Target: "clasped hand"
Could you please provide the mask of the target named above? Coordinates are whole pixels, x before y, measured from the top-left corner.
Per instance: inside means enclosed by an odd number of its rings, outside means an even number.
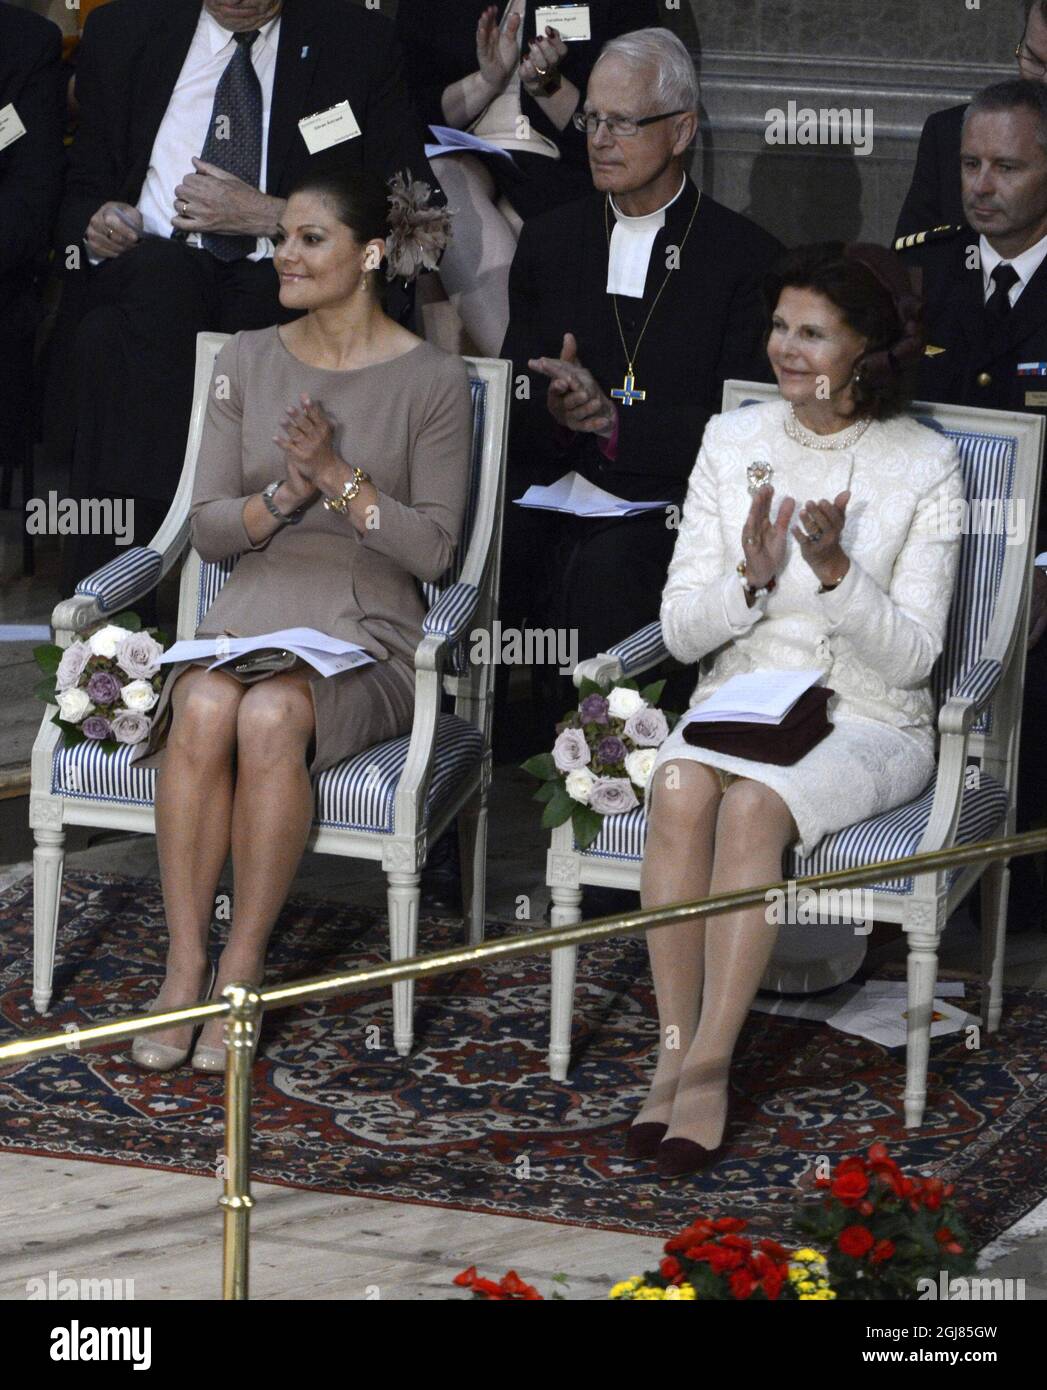
[[[540,358],[528,360],[531,370],[550,378],[547,396],[548,409],[558,424],[573,431],[598,434],[609,439],[614,431],[616,412],[614,404],[602,390],[592,373],[578,361],[576,340],[572,333],[564,334],[561,359]]]
[[[742,542],[748,583],[755,588],[765,588],[778,573],[784,560],[787,536],[796,507],[795,498],[785,497],[782,501],[776,518],[772,523],[770,513],[774,490],[772,486],[766,484],[755,493],[742,533]],[[801,555],[822,584],[839,582],[850,563],[840,543],[851,493],[845,490],[831,502],[826,499],[808,501],[800,511],[798,519],[803,525],[792,528],[792,534],[800,545]]]
[[[172,225],[178,230],[190,233],[216,233],[267,236],[272,220],[270,208],[274,200],[228,171],[194,156],[192,160],[195,172],[185,176],[174,191]]]
[[[285,413],[280,426],[282,433],[272,437],[284,452],[287,471],[285,487],[294,499],[296,507],[310,501],[322,490],[335,492],[340,485],[332,477],[332,473],[345,466],[336,453],[333,444],[335,426],[319,404],[303,393],[300,406],[292,406]]]

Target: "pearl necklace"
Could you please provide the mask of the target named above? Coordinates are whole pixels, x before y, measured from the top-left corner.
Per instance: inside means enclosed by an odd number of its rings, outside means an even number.
[[[785,431],[790,438],[806,447],[822,451],[829,450],[837,451],[850,448],[860,440],[872,422],[868,417],[860,420],[843,430],[827,436],[820,435],[810,430],[797,419],[794,408],[790,402],[789,412],[784,421]]]

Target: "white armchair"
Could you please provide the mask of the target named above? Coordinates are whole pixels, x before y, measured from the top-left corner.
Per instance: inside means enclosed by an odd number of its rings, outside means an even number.
[[[488,786],[491,778],[491,669],[467,660],[464,638],[477,629],[490,629],[497,603],[508,418],[510,363],[501,360],[469,359],[474,417],[470,488],[462,539],[450,570],[436,585],[422,585],[429,609],[415,657],[416,687],[414,721],[410,734],[385,742],[321,773],[315,780],[316,812],[308,847],[316,852],[379,861],[387,874],[391,959],[398,960],[416,954],[421,871],[429,845],[458,817],[469,942],[480,942],[483,934]],[[72,823],[154,834],[154,770],[135,767],[126,748],[108,756],[88,741],[65,750],[48,705],[33,749],[30,821],[35,836],[33,1003],[40,1014],[49,1009],[62,882],[65,828]],[[171,509],[150,546],[133,549],[79,583],[75,597],[57,604],[52,619],[56,642],[65,647],[77,633],[136,603],[174,566],[182,564],[177,638],[189,638],[237,561],[206,564],[188,546],[190,500],[214,360],[227,335],[203,333],[198,336],[194,399],[184,467]],[[394,985],[394,1044],[399,1055],[409,1054],[413,1040],[413,982]],[[454,699],[454,713],[440,712],[444,692]]]
[[[910,413],[954,439],[961,458],[967,499],[981,502],[981,517],[992,515],[990,505],[1024,501],[1026,526],[1017,544],[986,528],[963,536],[960,565],[945,644],[932,678],[939,711],[939,754],[937,775],[920,797],[907,805],[826,836],[807,859],[789,853],[785,872],[795,878],[973,842],[1014,832],[1017,756],[1044,427],[1042,419],[1018,413],[916,403]],[[1003,862],[879,883],[871,889],[874,919],[902,924],[908,938],[907,1074],[904,1101],[906,1126],[919,1127],[925,1106],[930,1029],[939,939],[951,912],[981,878],[983,951],[983,1025],[989,1033],[999,1027],[1009,871]],[[553,831],[547,864],[554,927],[579,920],[582,884],[596,884],[638,890],[646,831],[644,808],[607,819],[599,837],[583,852],[574,843],[570,822]],[[653,623],[603,654],[579,664],[574,677],[603,681],[641,674],[667,658],[659,623]],[[550,1072],[555,1079],[565,1079],[569,1063],[576,947],[553,952]],[[727,382],[723,410],[776,398],[776,388],[763,384]]]

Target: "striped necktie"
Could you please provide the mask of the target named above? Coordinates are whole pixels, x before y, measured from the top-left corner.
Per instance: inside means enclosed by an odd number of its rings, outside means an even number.
[[[208,133],[201,158],[233,174],[256,189],[260,185],[261,171],[263,105],[261,85],[251,60],[251,48],[260,31],[234,33],[236,51],[224,70],[218,84]],[[201,239],[202,246],[223,262],[232,262],[252,254],[258,244],[255,236],[203,233]]]

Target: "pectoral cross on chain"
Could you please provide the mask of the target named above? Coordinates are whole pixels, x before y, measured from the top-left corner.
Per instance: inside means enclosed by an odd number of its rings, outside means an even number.
[[[646,398],[646,391],[635,389],[635,378],[631,363],[625,378],[623,388],[619,389],[613,389],[610,394],[613,399],[622,401],[623,405],[631,407],[637,401],[643,402]]]

